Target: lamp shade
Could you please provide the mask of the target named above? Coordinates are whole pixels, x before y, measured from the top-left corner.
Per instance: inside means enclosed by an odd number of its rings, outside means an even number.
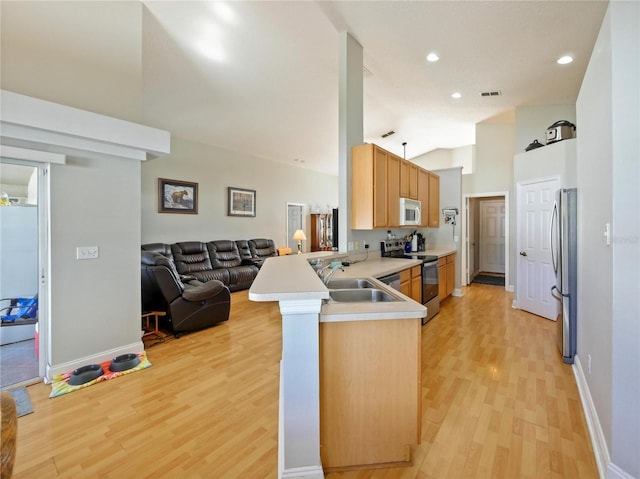
[[[303,231],[303,230],[298,229],[300,230],[296,230],[292,238],[292,239],[297,240],[305,240],[307,239]]]

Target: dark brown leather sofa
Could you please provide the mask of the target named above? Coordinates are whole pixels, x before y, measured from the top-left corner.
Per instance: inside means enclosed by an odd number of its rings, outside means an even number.
[[[142,250],[141,258],[142,313],[157,311],[163,311],[167,314],[161,319],[175,334],[206,328],[229,319],[230,307],[230,291],[221,281],[213,280],[203,283],[194,278],[179,275],[172,261],[161,254]]]
[[[266,258],[277,255],[275,244],[272,239],[260,239],[246,240],[219,240],[207,242],[192,241],[169,244],[159,243],[154,243],[142,245],[142,250],[161,254],[173,262],[179,275],[189,278],[194,278],[203,283],[213,280],[220,281],[232,291],[248,289],[257,275],[260,267]]]

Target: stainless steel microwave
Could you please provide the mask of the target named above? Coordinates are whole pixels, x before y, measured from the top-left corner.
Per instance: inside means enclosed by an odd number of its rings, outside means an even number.
[[[406,198],[400,198],[400,226],[421,226],[421,202],[417,200]]]

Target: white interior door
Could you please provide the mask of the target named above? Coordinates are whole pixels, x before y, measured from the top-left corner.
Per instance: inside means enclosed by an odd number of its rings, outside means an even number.
[[[517,211],[518,251],[517,274],[517,303],[519,308],[549,319],[555,320],[558,314],[558,302],[551,296],[551,287],[556,283],[551,258],[551,243],[550,228],[552,212],[556,190],[560,188],[559,178],[551,178],[518,184]]]
[[[505,203],[503,199],[500,200],[481,200],[480,205],[480,271],[484,272],[499,273],[505,274]]]
[[[296,203],[287,203],[287,223],[286,240],[285,244],[293,250],[291,251],[297,251],[297,241],[291,238],[296,230],[301,229],[304,231],[304,205]],[[303,250],[304,248],[304,241],[303,243]]]

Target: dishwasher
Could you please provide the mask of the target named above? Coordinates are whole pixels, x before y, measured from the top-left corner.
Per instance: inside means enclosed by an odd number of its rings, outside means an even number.
[[[398,273],[394,273],[377,279],[383,283],[398,291],[400,291],[400,274]]]

